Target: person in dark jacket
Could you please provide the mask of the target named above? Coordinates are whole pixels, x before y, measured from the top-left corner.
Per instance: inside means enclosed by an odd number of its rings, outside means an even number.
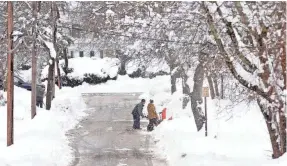
[[[134,122],[133,127],[135,129],[141,129],[140,126],[140,115],[143,119],[145,116],[143,114],[143,108],[145,103],[145,99],[142,99],[140,103],[137,104],[134,108],[132,112]]]

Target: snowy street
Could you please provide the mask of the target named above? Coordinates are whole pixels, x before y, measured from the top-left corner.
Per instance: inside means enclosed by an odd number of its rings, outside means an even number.
[[[72,143],[71,145],[74,149],[75,158],[71,166],[122,166],[126,165],[133,166],[165,166],[165,162],[161,159],[158,159],[153,152],[153,146],[154,144],[151,136],[146,132],[147,120],[142,120],[141,123],[143,131],[137,131],[131,130],[133,121],[132,122],[131,110],[138,101],[139,93],[117,93],[103,94],[97,93],[99,94],[90,94],[83,96],[88,108],[88,116],[79,123],[76,128],[70,131],[69,134]]]
[[[282,166],[287,164],[287,64],[286,51],[287,1],[233,1],[96,1],[0,1],[0,166]]]

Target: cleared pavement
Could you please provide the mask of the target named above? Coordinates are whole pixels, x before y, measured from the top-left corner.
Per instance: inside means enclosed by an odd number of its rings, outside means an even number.
[[[153,150],[155,143],[147,131],[131,130],[133,122],[131,112],[136,103],[139,102],[139,93],[96,93],[94,94],[83,94],[83,97],[88,107],[89,116],[82,120],[75,129],[71,130],[68,134],[71,140],[71,146],[75,152],[75,158],[71,166],[166,166],[166,162],[162,159],[156,157]],[[141,127],[146,128],[147,124],[147,120],[141,120]]]

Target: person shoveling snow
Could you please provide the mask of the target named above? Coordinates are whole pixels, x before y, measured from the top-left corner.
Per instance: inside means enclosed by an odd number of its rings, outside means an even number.
[[[142,99],[140,103],[137,104],[134,108],[132,112],[134,122],[133,127],[133,129],[141,129],[140,126],[140,115],[143,119],[145,116],[143,114],[143,108],[145,103],[145,99]]]
[[[152,100],[150,100],[150,104],[149,102],[147,109],[148,111],[148,115],[149,123],[147,127],[147,131],[152,131],[154,127],[154,124],[156,127],[159,123],[159,118],[157,113],[156,110],[154,103],[154,101]]]

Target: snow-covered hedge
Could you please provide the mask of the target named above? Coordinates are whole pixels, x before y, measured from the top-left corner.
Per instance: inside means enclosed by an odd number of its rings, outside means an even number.
[[[60,66],[62,83],[63,86],[67,86],[74,87],[80,85],[84,82],[91,84],[97,84],[105,82],[112,79],[116,79],[117,77],[118,70],[119,66],[119,60],[116,58],[102,58],[104,59],[97,58],[81,57],[77,57],[79,58],[75,58],[69,59],[69,63],[67,71],[67,75],[65,75],[64,70],[64,60],[59,61],[61,68]],[[48,66],[47,66],[43,69],[42,74],[42,81],[47,80],[48,74]],[[57,77],[57,72],[56,75]]]
[[[161,60],[155,59],[153,61],[146,63],[140,62],[139,60],[135,60],[128,63],[126,69],[129,76],[129,77],[134,78],[142,77],[147,78],[145,77],[153,78],[157,76],[168,75],[170,71],[170,69],[166,62]]]

